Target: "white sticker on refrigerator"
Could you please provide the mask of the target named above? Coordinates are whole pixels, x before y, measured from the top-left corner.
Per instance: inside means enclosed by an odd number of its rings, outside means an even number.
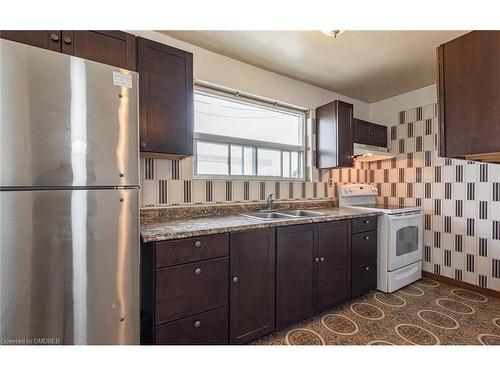
[[[113,72],[113,83],[114,85],[123,87],[132,88],[132,76],[128,74],[124,74],[119,72]]]

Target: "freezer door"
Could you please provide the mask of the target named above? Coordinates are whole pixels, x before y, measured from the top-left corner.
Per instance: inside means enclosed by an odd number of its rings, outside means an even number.
[[[138,185],[138,73],[6,40],[0,40],[0,187],[19,186],[108,186]]]
[[[136,189],[98,190],[0,191],[0,343],[7,344],[139,344],[139,271],[138,194]]]

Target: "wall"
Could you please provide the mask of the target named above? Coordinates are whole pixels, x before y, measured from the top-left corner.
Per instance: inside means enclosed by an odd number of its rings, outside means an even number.
[[[154,159],[141,159],[141,206],[217,203],[231,202],[262,201],[271,193],[280,200],[309,199],[331,197],[334,191],[328,187],[329,170],[321,172],[314,167],[314,126],[309,121],[306,131],[307,158],[306,163],[308,182],[246,181],[192,180],[193,158],[177,161]],[[286,103],[308,108],[315,108],[325,103],[338,99],[347,101],[354,104],[355,117],[369,119],[369,104],[258,68],[153,31],[128,31],[134,34],[192,52],[194,56],[194,78]]]
[[[378,102],[372,103],[369,106],[369,117],[370,121],[386,126],[390,126],[394,124],[394,118],[395,114],[410,108],[414,108],[437,102],[437,93],[436,85],[434,84],[386,99]]]

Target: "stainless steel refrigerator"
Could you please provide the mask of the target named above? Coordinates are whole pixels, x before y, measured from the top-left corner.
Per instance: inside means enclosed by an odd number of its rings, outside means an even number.
[[[0,40],[0,344],[139,344],[139,295],[138,160],[138,73],[14,42]]]

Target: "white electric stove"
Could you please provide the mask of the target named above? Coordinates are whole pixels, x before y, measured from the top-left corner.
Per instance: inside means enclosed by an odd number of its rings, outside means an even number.
[[[377,288],[383,292],[390,293],[421,278],[422,274],[422,244],[423,240],[422,221],[422,211],[420,207],[407,207],[396,205],[375,203],[378,195],[378,189],[374,186],[366,184],[348,184],[342,186],[339,196],[339,206],[365,210],[382,212],[378,219],[378,248],[377,271]]]

